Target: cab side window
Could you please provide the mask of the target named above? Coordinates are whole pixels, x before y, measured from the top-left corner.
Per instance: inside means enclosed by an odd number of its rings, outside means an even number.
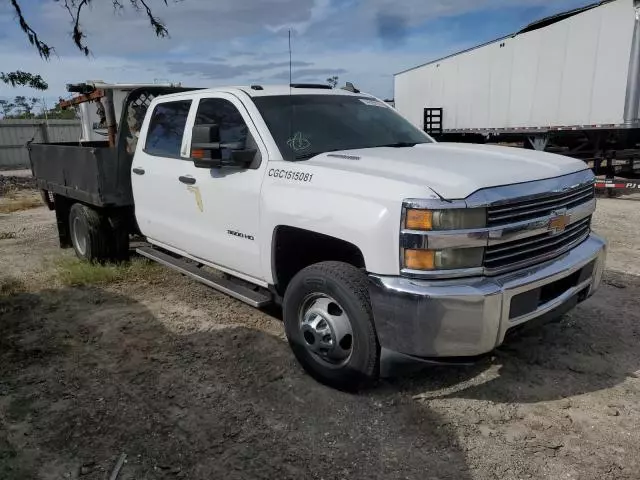
[[[167,102],[158,104],[153,111],[150,121],[146,139],[144,151],[149,155],[177,158],[180,158],[180,153],[183,136],[188,114],[191,104],[191,100],[181,100],[183,101]]]
[[[220,141],[223,145],[222,152],[222,160],[228,160],[231,156],[231,150],[243,150],[253,143],[252,139],[247,126],[241,114],[235,106],[227,100],[223,99],[204,99],[199,102],[195,123],[196,125],[205,124],[218,124],[220,133]]]

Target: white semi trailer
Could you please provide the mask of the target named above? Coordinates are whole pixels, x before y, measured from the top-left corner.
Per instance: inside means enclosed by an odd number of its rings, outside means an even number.
[[[632,179],[640,177],[640,4],[640,0],[607,0],[540,20],[513,34],[489,43],[395,74],[395,104],[398,111],[413,123],[442,141],[485,143],[522,143],[524,147],[570,155],[589,162],[601,180],[597,186],[611,188],[640,188],[640,183]]]

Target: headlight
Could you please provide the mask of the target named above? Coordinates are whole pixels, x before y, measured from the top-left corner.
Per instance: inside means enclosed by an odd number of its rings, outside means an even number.
[[[429,250],[430,249],[408,249],[404,250],[404,268],[412,270],[442,270],[463,269],[481,267],[483,263],[484,252],[484,248],[459,248],[457,249]]]
[[[482,228],[486,226],[486,210],[479,208],[471,208],[467,209],[424,210],[420,209],[406,209],[404,228],[411,230],[425,231],[436,230],[461,230],[478,228]]]

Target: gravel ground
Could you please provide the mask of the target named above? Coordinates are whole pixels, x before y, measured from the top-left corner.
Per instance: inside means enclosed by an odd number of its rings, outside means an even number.
[[[0,196],[6,195],[7,193],[18,190],[31,189],[35,189],[35,180],[34,177],[17,174],[20,172],[10,172],[12,173],[16,173],[16,175],[10,175],[6,172],[0,172]]]
[[[640,195],[634,195],[615,199],[605,198],[598,199],[598,206],[593,223],[595,231],[607,238],[609,242],[608,267],[612,270],[636,275],[640,275]]]
[[[16,169],[2,169],[0,166],[0,176],[5,176],[26,177],[30,177],[32,176],[32,172],[30,168]]]
[[[71,252],[58,250],[53,215],[43,207],[0,217],[0,279],[11,276],[46,288],[0,298],[0,479],[107,478],[121,453],[128,455],[118,479],[202,478],[253,479],[257,478],[476,479],[640,479],[640,277],[640,261],[635,233],[640,233],[640,209],[635,201],[603,198],[599,204],[594,227],[610,240],[609,269],[600,292],[557,323],[524,333],[473,367],[432,367],[381,383],[377,389],[355,396],[324,388],[305,375],[290,354],[277,312],[258,311],[167,270],[143,284],[122,284],[99,288],[63,288],[43,281],[54,260]]]

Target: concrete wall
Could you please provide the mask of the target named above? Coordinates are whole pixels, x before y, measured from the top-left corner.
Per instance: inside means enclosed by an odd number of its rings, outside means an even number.
[[[28,153],[25,144],[33,138],[35,143],[52,142],[70,142],[79,141],[81,134],[81,124],[79,120],[44,120],[38,119],[36,120],[0,120],[0,169],[19,168],[26,168],[30,167]]]

